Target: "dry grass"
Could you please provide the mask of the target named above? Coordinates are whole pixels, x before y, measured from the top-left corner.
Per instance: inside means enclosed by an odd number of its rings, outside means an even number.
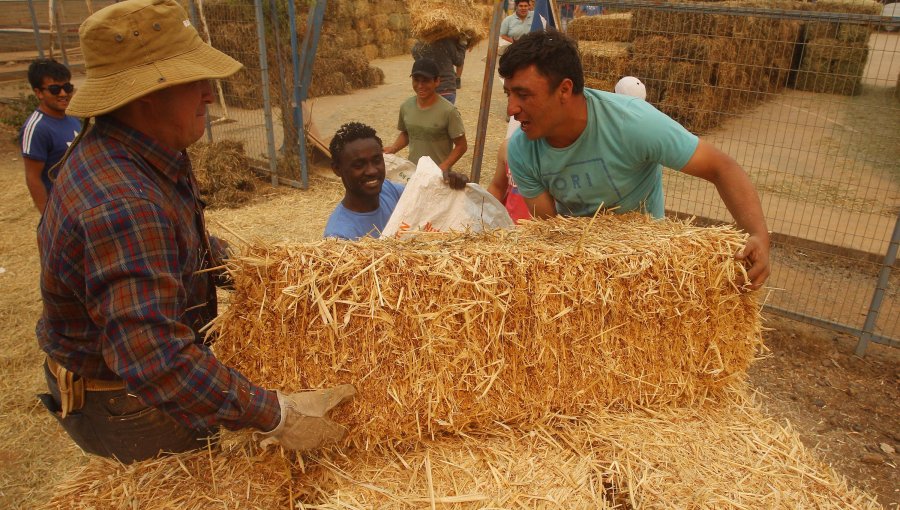
[[[276,448],[260,450],[244,435],[230,436],[222,450],[200,451],[128,466],[97,458],[60,487],[46,509],[137,508],[144,510],[226,508],[297,508],[318,509],[439,507],[449,509],[506,508],[632,509],[693,508],[739,509],[766,508],[879,509],[871,497],[848,486],[844,480],[806,451],[794,431],[764,416],[748,398],[735,395],[715,407],[674,409],[665,411],[638,410],[627,415],[600,410],[580,419],[561,417],[550,423],[525,430],[497,426],[488,431],[416,443],[405,449],[331,450],[301,459]]]

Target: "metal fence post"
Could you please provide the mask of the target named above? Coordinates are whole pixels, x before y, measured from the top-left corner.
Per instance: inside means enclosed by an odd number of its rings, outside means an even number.
[[[502,2],[498,1],[494,6],[491,22],[488,51],[485,60],[485,70],[477,128],[471,175],[472,182],[479,183],[483,157],[487,126],[489,117],[494,75],[496,67],[499,42],[499,32],[502,19]]]
[[[35,8],[34,10],[33,0],[28,0],[28,5],[32,23],[33,30],[36,42],[37,51],[40,58],[44,58],[44,53],[41,39],[40,34],[40,30],[36,15]]]
[[[857,356],[864,356],[873,333],[884,295],[889,284],[889,280],[892,267],[897,260],[898,248],[900,244],[900,211],[898,214],[891,240],[879,274],[878,280],[864,325],[855,352]]]
[[[316,53],[327,0],[317,0],[308,15],[306,31],[304,35],[303,48],[298,52],[296,42],[296,36],[295,19],[292,6],[289,1],[292,29],[292,47],[294,70],[294,93],[295,103],[294,116],[297,126],[299,153],[301,164],[302,189],[308,189],[308,166],[306,146],[305,126],[303,117],[302,104],[308,97],[308,92],[312,77],[314,58]]]
[[[262,0],[254,0],[259,44],[259,59],[261,71],[261,85],[263,94],[264,106],[264,114],[267,137],[269,164],[271,175],[271,184],[276,187],[279,183],[277,172],[277,160],[274,137],[274,133],[271,104],[269,89],[269,83],[265,29],[265,21],[263,10]]]

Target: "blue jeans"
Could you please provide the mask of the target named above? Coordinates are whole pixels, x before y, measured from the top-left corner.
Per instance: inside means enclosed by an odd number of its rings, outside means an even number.
[[[440,95],[446,99],[452,104],[455,104],[456,94],[455,90],[454,92],[443,92],[438,95]]]

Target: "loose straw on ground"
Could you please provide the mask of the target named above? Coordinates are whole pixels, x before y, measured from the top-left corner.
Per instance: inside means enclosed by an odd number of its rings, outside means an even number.
[[[276,447],[259,450],[242,434],[211,458],[205,450],[128,466],[97,458],[58,490],[46,509],[102,509],[139,508],[143,510],[227,508],[289,509],[408,508],[475,509],[479,508],[654,509],[685,508],[736,509],[761,508],[880,509],[873,498],[856,489],[810,454],[794,431],[765,417],[754,403],[738,394],[714,408],[696,407],[655,411],[643,409],[630,413],[596,412],[579,419],[559,417],[531,430],[494,427],[489,431],[417,443],[405,449],[326,451],[302,462]]]

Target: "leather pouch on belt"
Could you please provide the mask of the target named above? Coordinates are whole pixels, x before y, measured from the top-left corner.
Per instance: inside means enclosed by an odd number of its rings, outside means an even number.
[[[64,418],[71,412],[79,410],[83,407],[85,395],[84,381],[80,378],[76,379],[76,375],[59,364],[53,363],[50,366],[52,372],[57,381],[59,391],[61,412],[61,417]]]

